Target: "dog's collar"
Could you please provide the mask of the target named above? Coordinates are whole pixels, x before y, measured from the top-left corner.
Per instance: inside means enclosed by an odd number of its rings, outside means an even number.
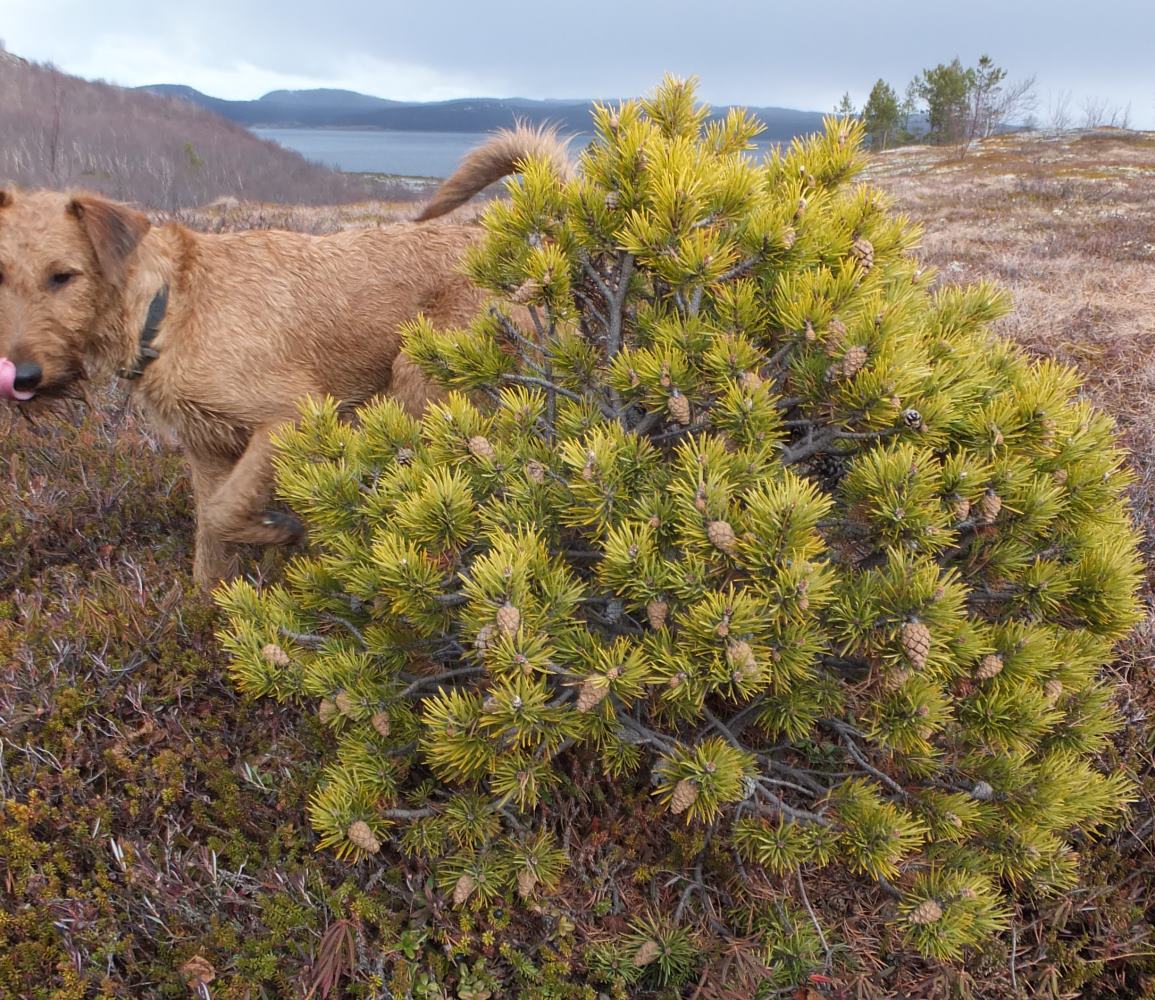
[[[159,352],[152,346],[160,325],[165,318],[167,307],[169,290],[166,284],[154,296],[149,306],[144,326],[140,332],[138,356],[131,367],[118,369],[117,374],[120,378],[131,381],[141,377],[146,367],[159,356]]]

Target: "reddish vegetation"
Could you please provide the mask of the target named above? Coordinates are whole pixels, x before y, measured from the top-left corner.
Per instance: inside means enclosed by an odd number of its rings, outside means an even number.
[[[400,185],[376,183],[325,168],[188,102],[80,79],[0,52],[0,180],[28,187],[80,187],[165,210],[205,204],[215,198],[229,196],[253,200],[317,205],[363,200],[369,197],[405,198],[406,190]]]
[[[411,916],[475,941],[400,871],[363,866],[349,869],[313,854],[296,763],[319,760],[319,729],[289,710],[240,704],[221,675],[209,607],[190,593],[187,572],[192,533],[188,484],[177,459],[120,409],[111,392],[93,400],[98,408],[25,423],[12,410],[0,414],[0,995],[18,997],[191,995],[185,982],[210,974],[213,997],[300,996],[320,975],[353,966],[363,984],[349,996],[403,996],[400,932]],[[993,278],[1011,288],[1019,307],[1002,328],[1030,350],[1072,361],[1084,371],[1087,392],[1116,415],[1134,455],[1136,513],[1143,524],[1155,524],[1155,360],[1155,136],[1102,132],[1047,140],[1011,137],[990,141],[961,161],[941,150],[905,149],[878,156],[868,172],[906,212],[928,224],[922,254],[946,282]],[[827,924],[868,957],[834,988],[818,981],[797,995],[847,997],[1136,998],[1155,991],[1155,764],[1142,720],[1155,712],[1155,622],[1152,618],[1125,646],[1114,669],[1127,728],[1118,735],[1105,766],[1129,771],[1141,789],[1127,830],[1082,846],[1085,886],[1065,899],[1039,900],[1018,940],[995,940],[962,972],[902,959],[844,922],[853,885],[832,884],[812,901]],[[378,223],[397,207],[287,210],[231,205],[184,216],[207,229],[280,224],[315,231]],[[578,865],[598,887],[589,894],[639,891],[584,863],[578,844]],[[630,817],[606,815],[605,830],[628,830]],[[382,991],[363,986],[378,969],[387,985]],[[597,783],[587,782],[591,808],[599,807]],[[332,941],[346,941],[336,967]]]

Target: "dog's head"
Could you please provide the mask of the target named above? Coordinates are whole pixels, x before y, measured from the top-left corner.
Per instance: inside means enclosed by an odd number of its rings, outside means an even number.
[[[150,224],[145,216],[123,205],[90,195],[68,195],[51,192],[16,192],[0,190],[0,399],[23,401],[60,394],[85,375],[84,361],[98,351],[97,341],[105,315],[119,303],[136,251]]]

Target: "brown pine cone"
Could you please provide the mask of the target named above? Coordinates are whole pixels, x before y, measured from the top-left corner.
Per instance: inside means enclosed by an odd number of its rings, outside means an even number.
[[[913,924],[927,924],[936,922],[942,918],[943,912],[941,905],[933,899],[926,899],[907,915],[908,921]]]
[[[690,403],[687,397],[676,391],[668,397],[667,404],[668,412],[675,422],[683,426],[688,426],[692,419]]]
[[[668,603],[661,599],[654,599],[647,604],[646,609],[648,620],[651,627],[656,630],[663,628],[667,620],[669,608]]]
[[[987,524],[991,524],[996,520],[1000,513],[1003,505],[1000,497],[992,490],[987,490],[979,502],[979,517],[982,523]]]
[[[539,282],[531,278],[525,281],[509,294],[509,298],[512,302],[523,305],[528,303],[541,293],[541,286]]]
[[[633,961],[634,966],[640,968],[651,964],[659,958],[661,954],[661,948],[658,942],[652,939],[648,939],[640,946],[635,954]]]
[[[497,453],[490,441],[485,436],[477,435],[470,438],[468,442],[468,449],[472,455],[478,458],[491,461],[496,458]]]
[[[592,676],[584,680],[580,688],[576,704],[576,710],[583,713],[590,711],[604,700],[609,695],[609,685],[603,678]]]
[[[757,372],[751,371],[746,371],[740,377],[739,382],[743,389],[751,393],[758,391],[763,384],[763,380]]]
[[[864,271],[869,272],[873,266],[874,262],[874,248],[872,243],[864,237],[858,236],[854,241],[851,247],[851,254],[863,269]]]
[[[366,822],[358,820],[352,823],[347,831],[347,838],[360,849],[370,853],[377,853],[380,849],[380,843]]]
[[[727,660],[734,672],[744,678],[757,672],[757,661],[751,646],[744,640],[728,643],[727,650]]]
[[[455,885],[453,893],[453,905],[460,907],[467,901],[477,885],[476,880],[467,873],[460,876]]]
[[[692,779],[682,779],[676,784],[670,802],[670,811],[675,814],[681,814],[691,807],[698,797],[699,791],[697,784]]]
[[[496,626],[504,635],[514,635],[521,626],[521,614],[518,608],[507,601],[503,606],[498,609],[495,618]]]
[[[840,360],[829,367],[826,371],[827,380],[832,380],[840,378],[849,379],[859,372],[866,363],[868,355],[866,348],[858,345],[849,348]]]
[[[718,520],[707,523],[707,537],[712,544],[723,552],[729,553],[733,552],[736,542],[736,536],[731,525],[727,521]]]
[[[1004,662],[1003,657],[999,654],[987,654],[982,660],[978,668],[975,673],[975,677],[980,680],[990,680],[999,674],[1002,670],[1004,666]]]
[[[290,665],[291,659],[285,650],[280,646],[274,643],[269,643],[264,645],[261,651],[261,655],[264,660],[271,665],[282,668]]]
[[[526,868],[518,872],[517,879],[517,886],[519,895],[524,899],[529,898],[533,893],[538,881],[537,876],[531,871]]]
[[[901,631],[901,641],[903,649],[909,660],[919,670],[925,666],[929,654],[931,643],[931,633],[924,623],[916,621],[905,622]]]

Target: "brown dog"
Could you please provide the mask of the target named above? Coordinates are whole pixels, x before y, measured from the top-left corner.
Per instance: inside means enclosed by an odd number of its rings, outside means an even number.
[[[114,372],[132,381],[146,410],[177,438],[188,460],[195,493],[197,524],[194,576],[207,587],[236,573],[234,543],[284,544],[298,539],[302,527],[294,517],[268,508],[271,492],[270,432],[295,416],[304,397],[328,395],[354,406],[381,392],[391,392],[413,412],[421,412],[431,390],[399,351],[399,326],[423,313],[437,326],[463,326],[477,312],[485,297],[458,268],[462,252],[479,236],[478,226],[405,224],[317,237],[277,231],[206,235],[173,223],[155,227],[138,211],[94,196],[0,191],[0,397],[20,402],[63,395],[81,378]],[[519,128],[498,135],[468,155],[419,218],[428,219],[448,212],[534,154],[548,155],[562,173],[569,169],[565,147],[552,132]]]

